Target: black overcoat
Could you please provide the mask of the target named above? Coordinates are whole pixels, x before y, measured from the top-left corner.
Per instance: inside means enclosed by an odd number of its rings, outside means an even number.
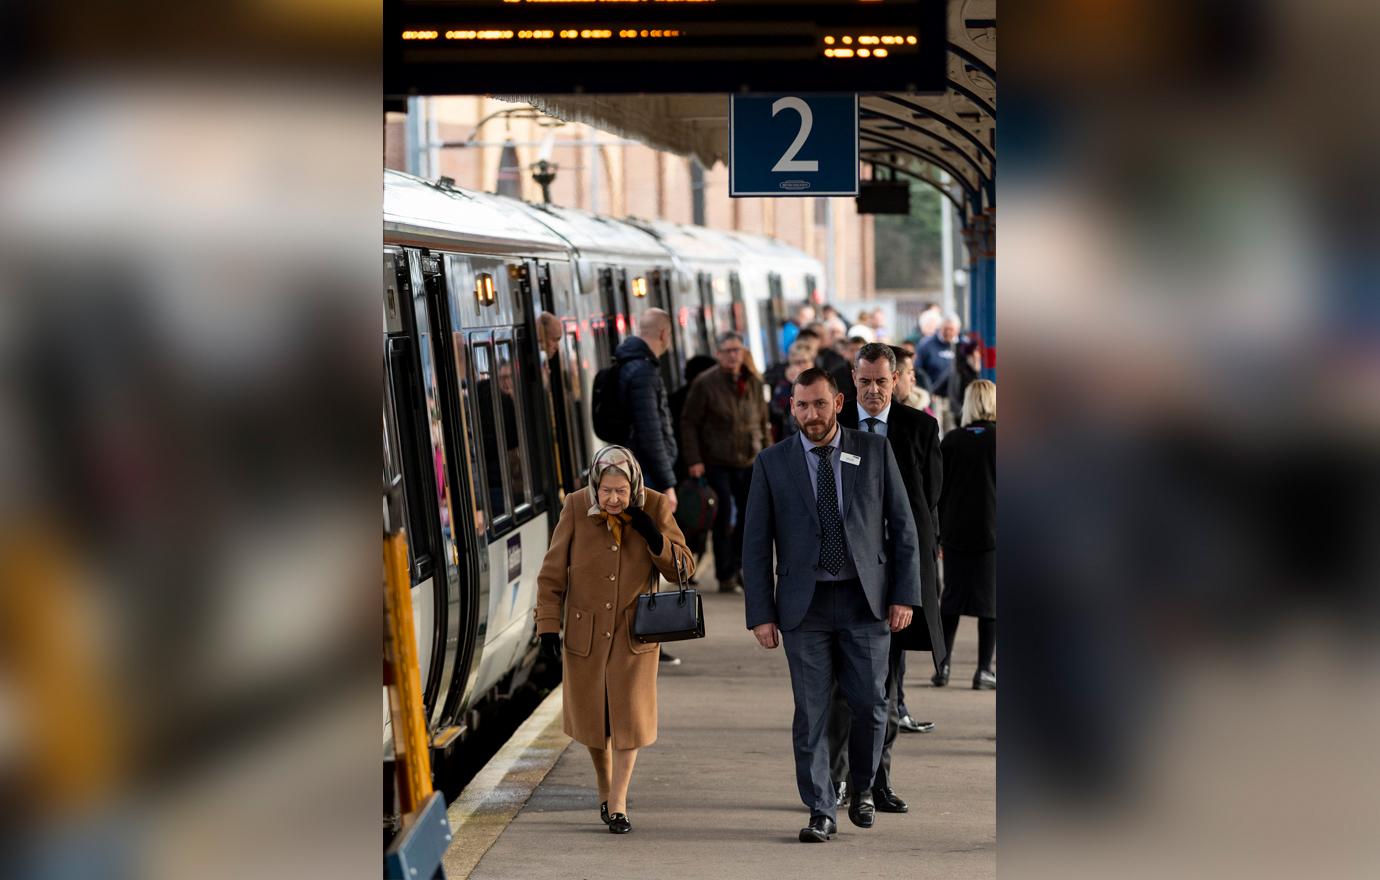
[[[938,588],[936,525],[943,475],[937,421],[926,413],[905,406],[893,400],[887,422],[887,438],[891,446],[907,491],[917,531],[924,626],[917,615],[910,628],[895,636],[909,650],[931,650],[932,645],[943,645]],[[859,430],[857,403],[848,400],[839,415],[839,424]],[[937,669],[942,663],[943,648],[933,653]]]

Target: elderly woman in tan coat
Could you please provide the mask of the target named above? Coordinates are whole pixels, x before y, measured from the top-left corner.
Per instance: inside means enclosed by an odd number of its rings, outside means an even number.
[[[601,802],[601,817],[614,834],[632,830],[626,812],[626,797],[638,750],[654,742],[657,734],[657,680],[659,644],[641,644],[631,635],[637,595],[648,590],[660,573],[675,581],[677,557],[689,577],[694,562],[665,495],[644,486],[639,464],[625,447],[608,445],[597,453],[591,465],[588,486],[567,496],[538,578],[536,625],[547,657],[564,656],[563,726],[565,733],[586,746],[594,763]],[[560,634],[563,618],[565,636],[562,656]]]

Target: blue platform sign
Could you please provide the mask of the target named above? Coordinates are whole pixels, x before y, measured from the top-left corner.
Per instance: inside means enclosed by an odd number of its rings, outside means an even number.
[[[730,120],[730,197],[791,196],[849,196],[858,194],[859,166],[858,129],[858,100],[856,95],[731,95]]]

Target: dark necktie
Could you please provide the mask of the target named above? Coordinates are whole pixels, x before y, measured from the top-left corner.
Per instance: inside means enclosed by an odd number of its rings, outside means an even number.
[[[876,433],[876,426],[880,421],[880,419],[873,417],[869,417],[864,420],[867,425],[867,429],[868,433]]]
[[[811,450],[818,458],[816,489],[816,506],[822,534],[819,558],[819,566],[836,576],[844,565],[844,534],[837,501],[834,475],[830,457],[834,450],[832,446],[819,446]]]

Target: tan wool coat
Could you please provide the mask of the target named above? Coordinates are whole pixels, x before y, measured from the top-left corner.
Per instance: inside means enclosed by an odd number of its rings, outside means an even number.
[[[568,494],[539,575],[535,615],[538,634],[560,632],[564,618],[563,658],[564,668],[563,732],[584,745],[605,748],[605,709],[614,749],[631,749],[650,745],[657,737],[657,684],[659,644],[641,644],[631,636],[636,595],[647,591],[657,570],[673,584],[677,581],[674,553],[681,557],[687,579],[693,572],[694,558],[663,494],[646,488],[644,508],[665,539],[661,555],[653,557],[645,540],[629,524],[622,527],[623,544],[616,544],[605,522],[588,514],[590,494],[584,489]]]

